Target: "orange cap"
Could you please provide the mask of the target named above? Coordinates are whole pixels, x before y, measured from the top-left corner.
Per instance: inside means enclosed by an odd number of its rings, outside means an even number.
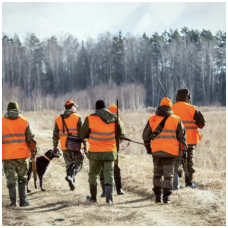
[[[117,113],[117,106],[116,105],[112,105],[110,106],[109,106],[108,110],[113,113]],[[119,111],[119,110],[118,109],[118,111]]]
[[[167,106],[172,107],[172,101],[166,97],[164,97],[161,101],[160,106]]]
[[[66,102],[64,106],[65,108],[70,105],[72,104],[76,106],[77,107],[79,106],[75,104],[74,101],[70,100],[66,101]]]

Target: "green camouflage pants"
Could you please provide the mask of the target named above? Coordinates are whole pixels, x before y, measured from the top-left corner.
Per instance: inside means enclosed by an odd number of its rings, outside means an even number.
[[[79,170],[80,171],[82,169],[83,165],[84,156],[82,156],[80,152],[75,152],[68,150],[63,150],[63,157],[65,161],[66,169],[74,165],[75,169]]]
[[[103,174],[104,176],[105,184],[114,185],[114,161],[110,160],[105,161],[101,160],[95,160],[89,159],[89,165],[90,169],[89,174],[89,184],[92,185],[97,185],[98,183],[98,177],[100,173],[103,164]]]
[[[19,159],[3,160],[3,168],[6,178],[7,182],[7,186],[10,185],[16,185],[17,181],[17,180],[22,179],[27,179],[27,174],[29,166],[29,158],[22,158],[24,159]],[[17,173],[17,177],[16,175]]]
[[[157,157],[153,157],[154,171],[154,175],[153,182],[154,188],[159,188],[171,190],[172,189],[173,181],[172,179],[173,177],[174,166],[175,158],[167,158]],[[162,182],[162,176],[164,176],[164,180]]]

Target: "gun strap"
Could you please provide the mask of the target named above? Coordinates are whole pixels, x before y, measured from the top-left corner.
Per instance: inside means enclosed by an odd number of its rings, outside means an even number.
[[[155,137],[153,138],[154,140],[157,136],[163,129],[166,121],[170,115],[169,115],[164,118],[163,119],[156,128],[155,131],[152,132],[152,135]]]
[[[64,117],[62,115],[62,119],[63,129],[63,135],[65,132],[65,127],[69,136],[69,131],[66,124],[64,120]]]

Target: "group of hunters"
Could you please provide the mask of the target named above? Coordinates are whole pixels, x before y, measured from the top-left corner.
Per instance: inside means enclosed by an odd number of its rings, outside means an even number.
[[[69,100],[64,104],[65,112],[56,118],[53,133],[53,150],[57,148],[59,140],[65,161],[66,171],[66,175],[65,179],[68,183],[71,191],[76,189],[75,178],[76,174],[82,169],[83,165],[84,153],[89,160],[89,180],[90,196],[87,196],[87,200],[93,203],[97,203],[97,186],[100,180],[102,191],[101,197],[106,197],[106,204],[113,204],[113,196],[114,184],[116,185],[117,195],[123,195],[125,194],[122,188],[120,167],[118,165],[117,143],[126,136],[123,124],[118,115],[118,106],[112,105],[108,108],[103,100],[96,101],[95,106],[96,111],[85,118],[84,123],[82,123],[82,118],[76,112],[76,102]],[[190,92],[186,89],[181,89],[177,91],[176,102],[173,106],[171,100],[165,97],[161,100],[160,106],[156,110],[155,114],[150,117],[144,129],[142,136],[147,153],[152,154],[154,174],[153,179],[153,188],[156,203],[170,203],[169,197],[172,193],[172,190],[180,188],[179,179],[183,174],[182,167],[185,161],[185,187],[197,188],[197,185],[193,181],[193,174],[195,171],[193,167],[193,162],[194,150],[196,146],[201,138],[198,128],[202,129],[205,125],[206,121],[201,112],[197,110],[196,106],[191,105],[191,99]],[[27,176],[30,155],[35,160],[34,155],[36,151],[31,145],[34,135],[31,130],[28,120],[19,111],[19,105],[12,100],[8,105],[6,114],[2,117],[2,153],[3,167],[9,192],[10,206],[16,206],[17,198],[17,181],[18,183],[19,206],[27,206],[31,203],[26,199],[27,181]],[[69,134],[80,138],[81,149],[77,151],[70,149],[66,145],[67,138]],[[87,148],[87,141],[89,145]]]

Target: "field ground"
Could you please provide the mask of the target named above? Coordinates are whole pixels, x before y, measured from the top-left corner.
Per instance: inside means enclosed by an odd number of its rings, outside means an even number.
[[[77,186],[75,192],[69,191],[68,183],[65,180],[65,171],[63,157],[53,160],[48,171],[44,177],[44,187],[47,191],[42,193],[40,189],[34,189],[33,180],[28,183],[32,192],[27,197],[31,205],[28,207],[18,207],[13,209],[6,207],[9,203],[8,194],[4,175],[2,178],[2,226],[10,226],[83,226],[163,226],[213,226],[215,225],[226,226],[226,128],[226,114],[225,109],[217,110],[203,110],[207,120],[207,126],[201,130],[203,138],[196,150],[195,162],[196,172],[194,178],[199,187],[197,189],[183,188],[177,191],[173,191],[171,197],[172,203],[169,205],[158,205],[154,203],[154,196],[152,192],[152,186],[153,168],[151,156],[146,154],[145,149],[140,145],[131,143],[127,148],[127,143],[123,143],[119,154],[123,185],[126,194],[123,196],[117,196],[115,190],[114,195],[114,205],[110,206],[106,205],[104,198],[100,198],[101,191],[100,184],[98,188],[98,204],[89,204],[85,199],[89,194],[88,175],[89,165],[86,157],[82,171],[76,177],[76,182]],[[54,112],[35,113],[22,113],[29,119],[38,144],[38,155],[44,154],[48,149],[52,148],[52,133],[55,117],[60,113]],[[121,115],[126,131],[126,136],[134,140],[142,141],[141,135],[150,113],[127,113]],[[80,113],[83,118],[90,112]],[[181,185],[184,186],[183,178],[181,178]],[[219,119],[220,124],[216,124]]]

